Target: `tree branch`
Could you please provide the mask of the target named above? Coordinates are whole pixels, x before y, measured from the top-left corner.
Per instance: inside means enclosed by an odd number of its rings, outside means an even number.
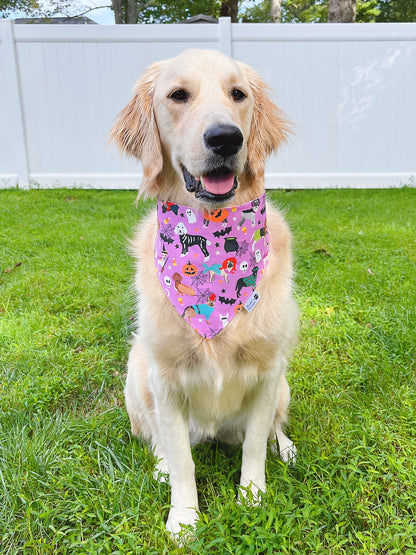
[[[96,6],[85,11],[81,13],[71,16],[66,16],[66,20],[67,18],[68,20],[77,18],[82,17],[88,13],[97,9],[108,8],[110,8],[111,10],[112,6],[110,5],[104,5],[100,6]]]

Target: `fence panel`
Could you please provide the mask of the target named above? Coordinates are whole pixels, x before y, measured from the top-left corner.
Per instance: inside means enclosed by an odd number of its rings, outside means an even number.
[[[140,165],[134,161],[121,159],[116,151],[107,147],[106,136],[114,118],[127,101],[137,76],[153,61],[172,56],[188,48],[207,48],[218,49],[256,68],[275,91],[276,101],[295,124],[296,131],[289,144],[269,162],[266,175],[268,187],[383,187],[411,183],[416,171],[416,102],[416,24],[305,25],[231,24],[228,18],[221,18],[219,25],[135,25],[101,26],[16,25],[8,21],[0,22],[0,179],[0,187],[65,186],[108,188],[136,188],[140,180]]]

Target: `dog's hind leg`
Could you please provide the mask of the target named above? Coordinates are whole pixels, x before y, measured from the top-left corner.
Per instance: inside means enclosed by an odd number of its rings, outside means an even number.
[[[280,388],[279,403],[276,412],[273,424],[269,437],[269,441],[271,449],[274,454],[279,454],[283,462],[287,462],[292,463],[296,462],[296,455],[297,451],[293,442],[286,436],[282,430],[282,428],[287,422],[287,413],[290,400],[290,389],[286,378],[283,374],[280,379]]]

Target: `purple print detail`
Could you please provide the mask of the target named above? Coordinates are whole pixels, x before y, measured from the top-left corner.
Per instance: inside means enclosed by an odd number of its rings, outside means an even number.
[[[155,248],[155,262],[160,282],[167,296],[180,315],[204,338],[210,339],[219,333],[229,324],[252,294],[267,268],[268,261],[269,243],[266,219],[265,193],[262,196],[242,205],[200,212],[196,209],[171,203],[158,199],[157,209],[158,227]]]

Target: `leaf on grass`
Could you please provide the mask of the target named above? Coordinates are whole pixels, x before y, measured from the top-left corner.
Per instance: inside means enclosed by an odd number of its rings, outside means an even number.
[[[10,274],[17,268],[22,265],[22,262],[17,262],[14,266],[13,268],[6,268],[3,273]]]
[[[330,257],[332,256],[326,249],[322,248],[319,248],[312,251],[312,254],[321,255],[326,257]]]

